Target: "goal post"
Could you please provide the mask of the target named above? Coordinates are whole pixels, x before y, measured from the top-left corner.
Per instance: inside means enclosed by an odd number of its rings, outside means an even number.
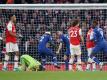
[[[37,45],[38,47],[38,41],[40,37],[46,29],[50,29],[53,33],[52,36],[55,37],[55,32],[59,30],[62,30],[63,32],[67,32],[67,27],[68,27],[70,22],[75,18],[77,18],[80,20],[81,24],[80,26],[81,26],[83,33],[85,41],[86,39],[86,34],[89,27],[91,26],[92,20],[97,19],[100,21],[100,25],[104,30],[106,37],[107,35],[107,4],[0,4],[0,38],[1,36],[5,30],[6,26],[5,24],[8,22],[8,14],[13,13],[16,15],[17,20],[16,24],[17,28],[17,32],[23,35],[25,37],[21,39],[18,39],[19,48],[20,52],[21,55],[27,53],[37,59],[40,60],[40,58],[38,54],[38,50]],[[66,50],[65,46],[64,44],[59,55],[57,55],[58,59],[58,62],[61,63],[63,68],[64,68],[64,61],[63,59],[64,53]],[[87,51],[85,45],[83,46],[82,44],[82,60],[83,62],[87,62]],[[106,63],[107,62],[107,58],[104,57],[103,53],[99,54],[97,56],[100,60],[101,61]],[[2,43],[1,45],[0,43],[0,52],[1,54],[2,53],[3,47]],[[52,58],[50,56],[47,60],[47,63],[50,63]],[[53,68],[53,67],[49,65],[48,68],[48,70],[52,70]],[[2,55],[0,54],[1,59],[2,61],[4,57],[3,53]],[[56,49],[52,47],[53,51],[56,52]],[[56,46],[58,46],[57,40],[56,42]],[[107,70],[107,67],[105,67],[105,70]],[[1,65],[0,68],[1,70]]]
[[[96,9],[107,9],[107,4],[102,3],[104,4],[84,4],[80,3],[82,4],[2,4],[0,5],[0,9],[20,9],[21,10],[25,9],[34,10],[40,10],[38,9],[43,10],[51,9],[58,10],[56,9],[67,10],[83,10]]]

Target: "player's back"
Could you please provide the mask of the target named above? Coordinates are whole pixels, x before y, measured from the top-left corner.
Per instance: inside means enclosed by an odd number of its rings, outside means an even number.
[[[80,44],[80,40],[81,30],[79,27],[70,27],[68,31],[69,35],[70,43],[73,45],[79,45]]]
[[[97,43],[105,41],[103,29],[98,27],[97,26],[94,30],[94,41]]]
[[[20,57],[24,59],[25,61],[26,59],[26,62],[28,65],[34,63],[32,64],[37,64],[35,65],[40,64],[39,62],[32,57],[26,54],[24,55],[23,55]]]
[[[42,35],[39,41],[39,48],[47,47],[46,46],[46,44],[53,39],[52,38],[50,35],[47,34],[43,34],[45,35]]]
[[[27,60],[28,62],[35,61],[35,59],[30,56],[26,54],[24,55],[22,55],[21,58],[23,58]]]
[[[62,42],[66,45],[66,46],[68,49],[70,44],[69,43],[69,39],[68,34],[62,34],[64,35],[60,35],[62,36],[60,37]]]

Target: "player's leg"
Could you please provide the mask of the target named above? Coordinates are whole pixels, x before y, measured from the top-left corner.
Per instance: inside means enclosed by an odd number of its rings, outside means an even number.
[[[90,54],[91,54],[90,48],[87,49],[88,55],[88,60],[86,70],[90,70],[91,64]]]
[[[74,71],[73,68],[73,63],[75,58],[73,54],[70,56],[69,65],[69,71]]]
[[[65,65],[65,70],[69,70],[68,66],[69,68],[69,55],[64,55],[64,59]]]
[[[103,45],[103,50],[106,57],[107,57],[107,41],[105,41]],[[102,67],[100,67],[100,70],[102,70]],[[103,66],[103,63],[102,64]]]
[[[42,62],[43,63],[41,63],[45,71],[46,66],[45,68],[46,62],[46,55],[43,53],[40,54],[40,55],[42,59],[41,58]]]
[[[11,43],[6,43],[6,52],[4,62],[3,69],[1,70],[6,71],[7,69],[7,67],[9,59],[9,53],[13,51],[12,50]]]
[[[81,56],[81,50],[80,45],[75,48],[75,52],[77,56],[77,69],[80,71],[82,71],[82,67]]]
[[[59,64],[58,66],[57,58],[55,54],[51,49],[47,48],[46,48],[45,52],[47,55],[48,56],[52,56],[52,60],[55,67],[60,68]]]
[[[80,71],[82,71],[82,67],[81,60],[81,55],[77,55],[77,69]]]
[[[95,71],[96,69],[96,64],[93,60],[92,65],[92,69],[93,67],[92,71]]]
[[[96,70],[96,65],[94,61],[90,58],[90,56],[92,52],[92,49],[94,48],[89,48],[87,49],[88,53],[88,61],[87,65],[86,70],[90,70],[91,66],[92,63],[92,69],[95,70]]]
[[[66,52],[64,55],[65,68],[65,70],[69,70],[69,60],[70,50],[68,48]]]
[[[21,57],[20,60],[20,66],[18,68],[19,71],[25,71],[26,69],[26,65],[24,57]]]
[[[90,57],[96,64],[100,65],[100,67],[101,69],[103,64],[98,60],[99,59],[94,56],[98,53],[98,52],[102,50],[102,46],[100,45],[96,45],[93,49],[91,54]]]
[[[95,61],[93,61],[90,57],[90,62],[92,62],[92,71],[95,71],[96,69],[96,65]],[[90,56],[92,52],[93,48],[89,51],[91,51],[89,55]]]
[[[107,41],[105,41],[105,43],[103,45],[103,50],[105,55],[107,56]]]
[[[46,59],[46,55],[44,51],[46,49],[39,49],[38,47],[38,52],[41,59],[41,64],[45,70]]]
[[[9,59],[9,53],[6,53],[5,56],[3,68],[2,70],[5,71],[7,70],[7,67]]]
[[[69,70],[72,71],[73,71],[73,64],[75,57],[74,58],[75,53],[74,49],[70,44],[70,55],[69,66]]]
[[[15,53],[14,60],[14,71],[17,71],[18,65],[19,56],[19,52],[18,45],[17,44],[13,44],[13,49]]]
[[[26,71],[33,71],[33,68],[37,69],[35,68],[35,66],[36,68],[35,63],[30,63],[27,68]]]

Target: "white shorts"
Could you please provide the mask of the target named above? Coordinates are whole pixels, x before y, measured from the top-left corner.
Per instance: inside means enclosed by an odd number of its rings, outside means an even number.
[[[6,43],[6,50],[7,54],[9,52],[14,52],[19,51],[18,46],[18,44],[17,43],[13,43],[9,42],[10,43]]]
[[[87,48],[88,54],[88,56],[90,56],[92,52],[93,48]]]
[[[70,51],[71,55],[81,55],[81,49],[80,45],[74,45],[70,44]]]

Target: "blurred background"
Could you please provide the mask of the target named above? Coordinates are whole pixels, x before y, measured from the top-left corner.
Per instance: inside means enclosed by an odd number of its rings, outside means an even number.
[[[107,0],[0,0],[0,4],[35,4],[42,3],[40,4],[45,3],[50,3],[55,4],[53,3],[57,4],[66,3],[64,4],[69,3],[69,4],[72,3],[106,3],[107,1]]]
[[[107,37],[107,9],[101,9],[95,10],[97,9],[91,10],[51,10],[53,9],[47,10],[26,10],[8,9],[0,9],[0,35],[3,35],[5,31],[6,27],[6,23],[9,21],[8,14],[14,13],[16,15],[17,19],[16,27],[17,29],[17,33],[22,34],[24,37],[18,40],[18,41],[20,52],[21,55],[26,53],[33,56],[34,57],[38,59],[39,59],[37,45],[38,47],[38,42],[41,36],[45,31],[50,30],[51,30],[53,38],[55,37],[55,33],[60,30],[64,32],[65,33],[67,33],[67,30],[69,26],[72,21],[72,20],[76,18],[76,19],[80,20],[81,24],[80,25],[83,31],[82,30],[85,41],[86,39],[86,34],[91,25],[92,21],[92,20],[96,19],[99,20],[99,25],[103,28],[105,33],[105,37]],[[86,62],[87,60],[87,51],[85,45],[83,45],[82,48],[82,61]],[[58,58],[59,62],[63,62],[63,56],[65,51],[65,47],[64,44],[60,54],[59,53]],[[97,55],[100,60],[104,62],[107,61],[107,58],[102,55],[104,54],[99,54]],[[1,43],[0,46],[1,51],[3,52],[5,45],[6,44]],[[2,60],[4,56],[2,53],[1,56],[1,60]],[[55,40],[57,46],[60,44]],[[56,49],[54,48],[52,48],[55,53]]]

